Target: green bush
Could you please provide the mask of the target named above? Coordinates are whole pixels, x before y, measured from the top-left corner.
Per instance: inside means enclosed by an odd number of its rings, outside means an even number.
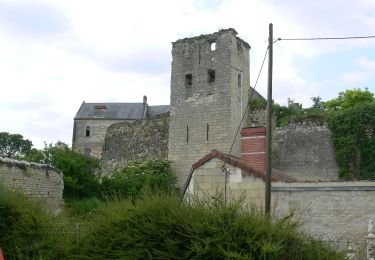
[[[375,179],[375,102],[369,102],[371,103],[358,104],[355,106],[344,110],[338,111],[329,118],[328,123],[329,127],[332,132],[332,138],[335,151],[335,155],[339,168],[339,175],[341,178],[352,179]]]
[[[106,206],[106,202],[96,197],[90,197],[92,198],[80,199],[66,199],[65,202],[65,209],[70,216],[78,217],[85,216],[92,213],[93,212],[98,208]]]
[[[107,207],[98,211],[92,222],[91,228],[81,240],[81,244],[71,252],[75,259],[343,259],[343,255],[323,246],[319,242],[308,239],[298,232],[299,225],[288,217],[278,220],[271,220],[256,212],[248,212],[243,210],[238,202],[225,207],[220,199],[208,202],[182,203],[179,197],[153,194],[138,200],[116,201],[109,203]]]
[[[101,187],[101,193],[105,196],[120,196],[124,198],[138,196],[142,190],[147,189],[151,191],[157,191],[170,192],[175,190],[175,178],[171,170],[169,161],[161,159],[156,160],[140,161],[133,161],[129,163],[123,168],[116,170],[111,174],[102,178]]]
[[[52,215],[48,214],[41,203],[31,201],[23,195],[8,191],[0,186],[0,247],[3,251],[5,259],[60,259],[65,257],[66,250],[65,243],[65,233],[60,225],[55,223],[55,219]]]
[[[52,144],[46,145],[43,150],[32,149],[31,152],[24,157],[25,160],[50,164],[63,172],[64,176],[64,191],[63,196],[68,199],[77,198],[88,198],[100,195],[99,194],[100,186],[99,180],[95,173],[95,171],[99,168],[99,164],[98,160],[83,155],[74,151],[70,148],[66,147],[53,147]]]

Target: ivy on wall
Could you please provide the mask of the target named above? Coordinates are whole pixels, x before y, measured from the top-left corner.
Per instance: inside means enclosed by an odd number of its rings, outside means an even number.
[[[358,104],[348,109],[339,111],[331,115],[328,120],[328,125],[332,133],[332,137],[335,153],[336,160],[339,167],[339,177],[349,179],[375,179],[375,102],[366,102],[368,103]]]
[[[313,105],[309,108],[304,108],[293,100],[288,98],[288,106],[282,106],[273,102],[273,110],[276,116],[276,126],[284,126],[290,123],[302,121],[326,121],[331,132],[336,161],[339,167],[339,177],[345,179],[360,179],[375,180],[375,97],[367,88],[363,90],[361,88],[349,90],[339,93],[337,97],[324,103],[319,96],[311,98]],[[250,108],[264,108],[267,102],[263,99],[255,100],[250,101]]]

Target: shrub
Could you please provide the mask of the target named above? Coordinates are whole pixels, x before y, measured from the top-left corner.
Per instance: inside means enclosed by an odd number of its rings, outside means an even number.
[[[90,197],[92,198],[80,199],[69,199],[65,200],[65,208],[71,217],[72,216],[77,217],[86,216],[86,215],[91,213],[97,209],[98,208],[106,206],[106,202],[96,197]]]
[[[53,147],[52,144],[47,145],[41,150],[33,149],[24,159],[37,162],[50,164],[63,172],[64,176],[64,192],[63,194],[64,198],[87,198],[95,196],[98,196],[99,190],[99,181],[95,173],[95,171],[99,168],[99,164],[98,160],[88,157],[74,151],[70,148],[66,147]]]
[[[24,259],[37,258],[41,259],[64,258],[66,252],[63,233],[64,233],[59,225],[55,224],[54,217],[46,212],[42,204],[37,202],[31,201],[23,195],[9,191],[0,187],[0,247],[3,251],[5,259]]]
[[[133,161],[129,163],[123,168],[115,170],[113,173],[107,176],[103,177],[101,184],[101,191],[103,195],[110,196],[114,195],[124,197],[134,197],[139,195],[142,190],[147,189],[154,191],[172,192],[175,188],[175,178],[171,170],[169,161],[161,159],[156,160],[140,161]]]
[[[113,201],[104,209],[100,210],[93,220],[93,224],[87,235],[82,238],[82,242],[72,253],[76,259],[214,259],[343,259],[343,255],[323,246],[314,240],[307,239],[297,231],[299,225],[288,217],[278,220],[270,220],[260,213],[244,211],[238,202],[225,207],[220,199],[212,202],[182,203],[178,197],[152,194],[136,201]]]

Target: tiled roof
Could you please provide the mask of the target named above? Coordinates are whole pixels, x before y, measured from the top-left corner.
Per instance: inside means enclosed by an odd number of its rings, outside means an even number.
[[[263,179],[265,181],[266,177],[265,174],[255,169],[249,164],[248,163],[241,160],[239,158],[222,153],[216,150],[212,150],[212,152],[208,154],[201,159],[197,162],[192,165],[192,168],[195,169],[201,166],[213,158],[217,158],[230,165],[236,167],[240,168],[245,174],[251,174]],[[271,181],[276,182],[285,182],[289,183],[298,181],[296,179],[285,174],[276,169],[272,169],[272,172]]]

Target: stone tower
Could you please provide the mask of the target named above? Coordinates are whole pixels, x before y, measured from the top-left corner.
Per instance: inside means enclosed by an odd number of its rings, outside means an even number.
[[[176,174],[181,187],[184,183],[192,165],[213,149],[216,149],[224,153],[228,153],[233,142],[238,127],[246,107],[250,89],[249,62],[249,44],[236,36],[237,32],[230,28],[212,34],[183,39],[173,42],[172,52],[171,95],[171,103],[169,134],[169,153],[168,158],[172,163],[172,167]],[[240,132],[230,155],[241,156],[240,141]]]

